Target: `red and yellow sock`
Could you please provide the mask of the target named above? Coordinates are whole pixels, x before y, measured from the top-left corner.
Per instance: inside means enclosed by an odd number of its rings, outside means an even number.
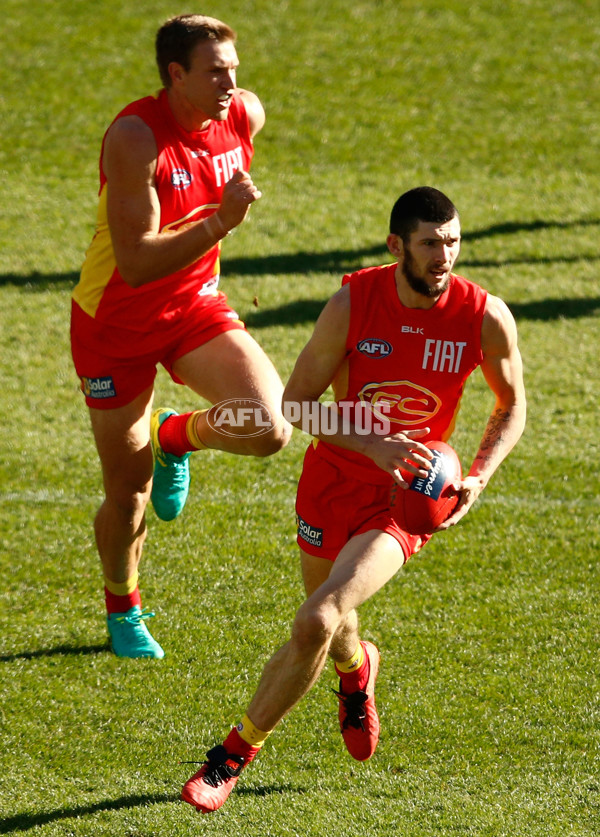
[[[124,613],[137,604],[141,607],[141,597],[138,585],[138,571],[126,581],[121,583],[111,582],[105,575],[104,580],[105,585],[104,589],[107,613]]]
[[[196,426],[198,417],[209,410],[200,410],[178,415],[172,415],[165,419],[161,425],[158,433],[160,445],[164,452],[177,456],[182,456],[189,452],[205,449],[207,447],[198,436]]]
[[[232,729],[225,741],[224,745],[227,751],[244,757],[247,763],[252,760],[262,747],[272,730],[264,731],[257,728],[249,718],[247,714],[244,716],[238,725]]]
[[[224,747],[229,754],[240,756],[244,759],[244,766],[250,763],[256,756],[262,748],[248,744],[245,740],[241,738],[236,727],[234,727],[229,734],[223,743]]]
[[[342,689],[343,693],[348,694],[359,690],[365,686],[368,680],[369,670],[368,658],[360,641],[354,654],[347,660],[343,662],[335,664],[335,668],[342,681]]]

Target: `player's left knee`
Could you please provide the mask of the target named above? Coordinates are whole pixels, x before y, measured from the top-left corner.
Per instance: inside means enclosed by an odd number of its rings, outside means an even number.
[[[310,601],[305,601],[298,610],[293,624],[291,641],[301,648],[306,649],[315,649],[328,647],[339,623],[339,615],[334,609],[323,604],[315,606]]]

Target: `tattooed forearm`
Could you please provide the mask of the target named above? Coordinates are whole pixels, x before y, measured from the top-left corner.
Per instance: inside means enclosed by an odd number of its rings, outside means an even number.
[[[476,475],[486,483],[517,441],[521,434],[524,422],[524,412],[519,405],[513,408],[499,407],[490,416],[476,456],[470,470],[470,475]]]
[[[503,431],[506,427],[510,419],[510,411],[499,409],[490,416],[480,447],[480,453],[490,450],[503,441]]]

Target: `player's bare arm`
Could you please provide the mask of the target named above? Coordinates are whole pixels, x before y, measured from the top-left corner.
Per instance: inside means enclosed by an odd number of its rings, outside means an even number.
[[[349,326],[350,308],[350,288],[344,285],[328,302],[317,321],[312,336],[300,355],[284,392],[283,401],[284,415],[297,427],[315,437],[349,450],[364,454],[373,460],[378,466],[392,475],[401,485],[405,484],[400,474],[400,468],[425,477],[432,455],[428,448],[416,441],[429,433],[428,428],[407,431],[387,436],[375,434],[359,435],[352,424],[347,418],[340,415],[335,405],[320,404],[319,399],[331,384],[346,355],[346,340]],[[322,433],[322,428],[336,428],[335,432]],[[326,415],[328,411],[335,413],[335,422]]]
[[[238,92],[241,97],[245,107],[250,127],[250,132],[252,139],[263,128],[266,119],[264,109],[257,95],[251,91],[242,88],[238,88]]]
[[[518,348],[516,323],[505,302],[496,297],[488,295],[482,326],[482,348],[484,357],[481,366],[486,382],[495,396],[495,403],[473,463],[466,478],[462,481],[460,501],[456,511],[437,531],[448,528],[465,515],[488,483],[493,474],[518,441],[524,431],[526,416],[526,402],[521,355]]]
[[[160,233],[160,207],[154,183],[157,153],[156,143],[151,129],[136,116],[120,118],[108,132],[103,155],[103,166],[107,181],[107,212],[112,242],[119,271],[127,283],[136,288],[189,266],[212,248],[228,232],[244,220],[251,204],[262,195],[247,172],[237,171],[224,188],[221,204],[214,219],[210,218],[193,222],[175,231]]]

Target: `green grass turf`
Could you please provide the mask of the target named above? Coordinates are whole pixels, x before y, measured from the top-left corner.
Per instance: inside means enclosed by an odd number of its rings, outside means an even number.
[[[218,742],[244,710],[267,656],[284,640],[302,595],[294,543],[293,496],[306,439],[297,433],[287,450],[266,462],[209,453],[194,458],[192,495],[183,518],[164,526],[149,513],[150,534],[142,568],[143,600],[158,613],[151,627],[168,652],[160,664],[119,660],[107,652],[99,571],[90,524],[102,491],[87,417],[67,349],[69,294],[93,230],[98,146],[105,125],[123,104],[158,87],[152,52],[154,32],[165,16],[187,10],[168,2],[5,1],[0,40],[3,54],[0,246],[0,504],[0,834],[154,837],[245,833],[249,837],[377,836],[591,837],[600,831],[598,610],[599,606],[598,422],[599,340],[598,9],[587,0],[480,2],[393,0],[255,2],[206,3],[200,10],[225,17],[239,30],[240,84],[257,90],[269,119],[258,141],[253,175],[265,194],[248,223],[225,243],[223,288],[286,378],[323,304],[346,271],[387,260],[383,245],[390,206],[401,191],[424,182],[447,191],[460,208],[465,239],[458,269],[508,301],[518,321],[530,406],[526,435],[463,524],[435,540],[361,611],[363,633],[382,647],[378,691],[383,738],[372,762],[353,764],[338,740],[331,670],[282,724],[222,811],[204,819],[177,800],[179,789],[207,748]],[[467,464],[475,449],[492,402],[480,375],[469,383],[454,444]],[[161,373],[157,401],[187,410],[194,402]]]

